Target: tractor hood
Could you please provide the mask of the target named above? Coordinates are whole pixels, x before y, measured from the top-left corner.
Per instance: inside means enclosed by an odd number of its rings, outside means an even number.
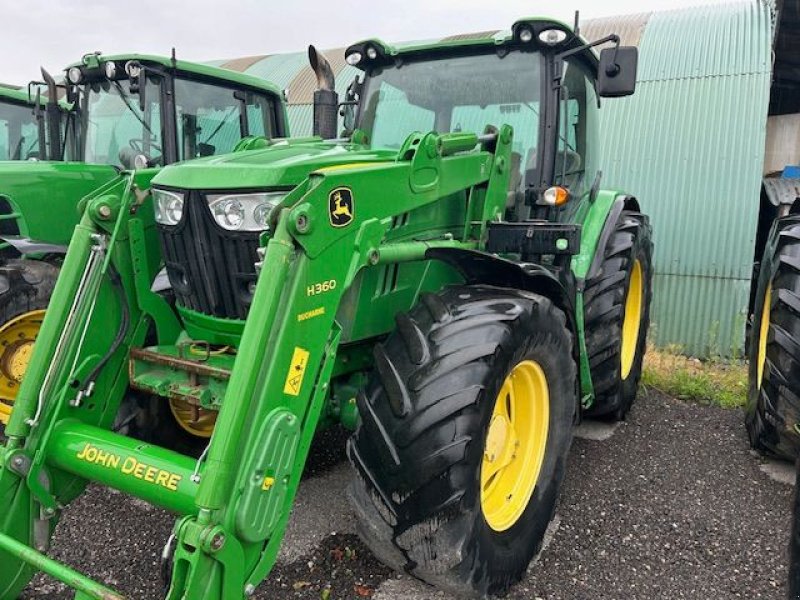
[[[29,161],[1,161],[0,166],[0,221],[14,220],[14,226],[5,226],[4,232],[18,234],[36,241],[64,245],[68,243],[81,215],[77,205],[83,197],[118,176],[118,170],[108,165],[98,165],[75,162]]]
[[[297,140],[276,140],[263,149],[240,151],[225,155],[193,160],[165,167],[153,180],[153,185],[186,189],[208,190],[253,189],[292,186],[299,184],[314,170],[354,163],[387,162],[396,159],[396,152],[384,150],[372,150],[364,145],[323,141],[319,138],[308,138]]]

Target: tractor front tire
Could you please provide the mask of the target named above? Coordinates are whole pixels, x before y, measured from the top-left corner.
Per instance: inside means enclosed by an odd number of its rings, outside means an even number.
[[[437,295],[426,294],[412,311],[397,316],[397,328],[384,343],[375,346],[375,369],[365,389],[356,397],[362,422],[347,447],[356,474],[349,493],[358,517],[360,535],[378,558],[392,567],[447,591],[475,597],[503,594],[523,576],[533,556],[539,551],[553,514],[564,475],[578,404],[576,365],[572,353],[573,336],[567,327],[565,314],[548,299],[537,294],[479,286],[454,286]]]
[[[10,259],[0,266],[0,435],[8,421],[37,336],[59,272],[59,268],[47,262],[28,259]]]
[[[800,448],[800,354],[800,218],[793,217],[780,221],[773,233],[762,260],[754,309],[749,348],[749,388],[745,420],[751,446],[762,453],[792,460],[797,459]]]
[[[652,259],[653,247],[650,222],[644,214],[624,209],[620,214],[605,248],[599,270],[587,280],[584,295],[584,311],[586,346],[596,401],[585,415],[612,420],[623,420],[633,404],[641,377],[652,294]]]

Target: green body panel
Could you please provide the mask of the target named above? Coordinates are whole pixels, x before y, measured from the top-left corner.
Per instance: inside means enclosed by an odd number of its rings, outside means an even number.
[[[164,187],[176,187],[207,190],[231,188],[234,181],[237,188],[291,188],[301,183],[311,171],[328,167],[340,167],[353,163],[360,170],[365,166],[360,163],[377,163],[394,160],[396,153],[387,151],[375,151],[359,144],[338,144],[314,138],[303,140],[276,140],[264,149],[239,152],[222,156],[197,159],[183,163],[180,171],[164,170],[159,178],[158,185]]]
[[[78,205],[80,199],[118,176],[118,170],[108,165],[92,165],[83,163],[39,161],[35,162],[0,162],[0,195],[9,201],[18,224],[21,235],[34,240],[66,245],[81,215]]]

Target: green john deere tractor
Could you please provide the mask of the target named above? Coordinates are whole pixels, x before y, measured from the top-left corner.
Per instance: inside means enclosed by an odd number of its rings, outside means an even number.
[[[312,439],[319,428],[338,422],[355,430],[347,449],[353,465],[352,499],[365,542],[385,563],[445,589],[477,596],[503,593],[523,575],[554,513],[575,423],[587,412],[621,419],[635,398],[648,322],[652,247],[649,224],[636,199],[622,192],[602,189],[597,164],[599,98],[631,94],[635,80],[636,52],[612,36],[599,56],[566,25],[544,18],[517,21],[509,34],[397,48],[374,39],[349,47],[346,60],[363,72],[340,105],[329,63],[311,47],[308,52],[317,77],[314,138],[252,142],[238,153],[166,167],[151,181],[152,171],[130,171],[86,199],[8,427],[9,440],[0,453],[0,598],[14,598],[37,569],[66,582],[83,598],[117,598],[121,596],[43,554],[61,511],[93,480],[172,510],[181,515],[164,549],[167,599],[228,600],[250,596],[273,567]],[[165,266],[172,296],[156,293],[151,284]],[[171,419],[192,439],[163,435]],[[337,138],[336,119],[341,108],[349,130]]]
[[[3,262],[0,271],[0,427],[7,422],[47,306],[72,232],[80,219],[79,201],[87,194],[118,180],[120,170],[138,168],[152,176],[155,168],[182,160],[231,152],[243,137],[287,136],[285,110],[279,90],[266,81],[224,69],[169,58],[134,54],[109,56],[92,53],[65,70],[66,94],[71,110],[55,113],[59,91],[53,78],[43,71],[45,82],[49,88],[47,110],[50,139],[55,139],[49,161],[0,163],[0,254]]]

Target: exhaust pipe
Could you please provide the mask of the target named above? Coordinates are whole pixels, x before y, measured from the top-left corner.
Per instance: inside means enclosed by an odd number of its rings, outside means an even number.
[[[330,64],[326,57],[311,44],[308,51],[310,65],[317,78],[317,88],[314,92],[313,101],[313,134],[324,139],[332,139],[337,137],[338,115],[338,95],[335,90],[335,78]]]
[[[61,138],[61,112],[59,108],[58,87],[53,77],[41,66],[41,72],[43,79],[47,86],[48,100],[46,108],[48,133],[50,146],[50,150],[48,156],[50,160],[58,161],[62,159]],[[41,148],[40,153],[44,152],[45,148]]]

